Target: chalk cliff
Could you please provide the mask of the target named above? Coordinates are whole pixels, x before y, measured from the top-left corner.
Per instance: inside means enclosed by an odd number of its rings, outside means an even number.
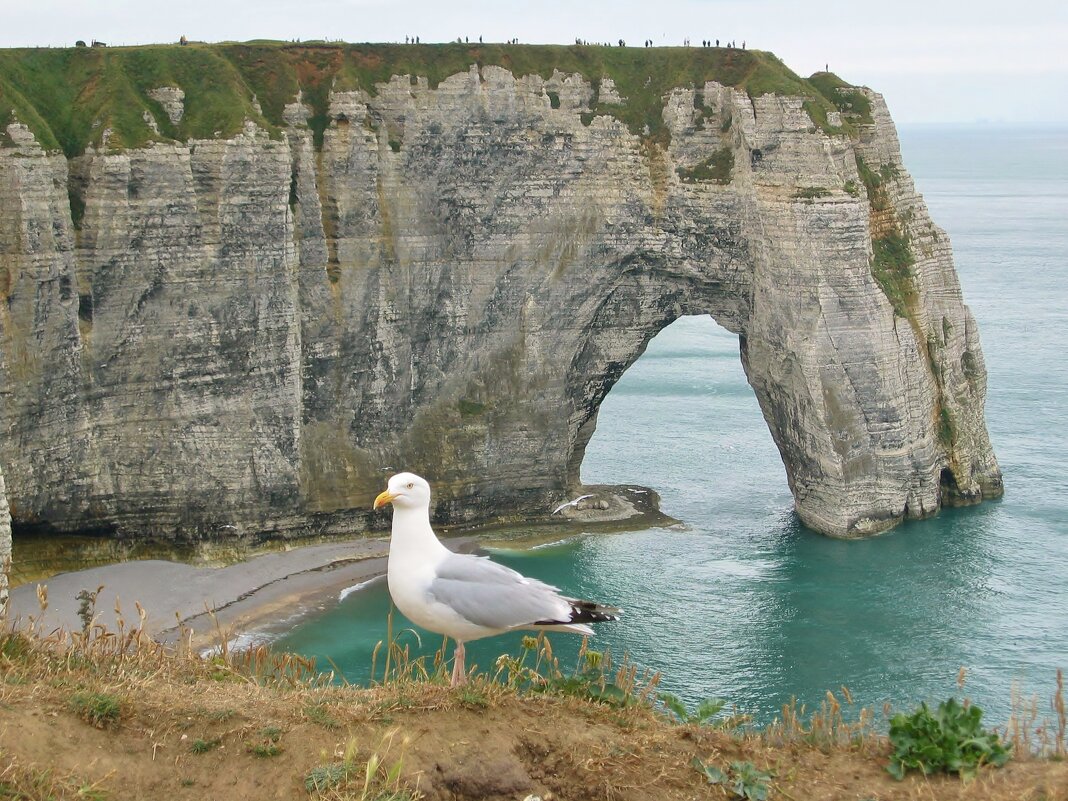
[[[217,46],[66,53],[67,106],[43,99],[24,58],[0,57],[0,339],[0,456],[14,523],[171,536],[227,536],[358,530],[372,524],[369,504],[392,469],[414,469],[434,482],[439,520],[540,517],[578,485],[580,466],[604,396],[657,332],[683,314],[708,314],[739,337],[741,360],[785,464],[797,511],[807,525],[833,536],[864,536],[951,505],[1001,495],[1001,479],[984,423],[985,372],[976,323],[963,303],[946,234],[933,223],[901,161],[895,130],[881,96],[822,74],[803,82],[768,54],[734,51],[511,48]],[[103,96],[89,78],[123,74],[122,90]]]
[[[9,578],[11,562],[11,539],[10,516],[2,472],[0,472],[0,622],[4,621],[7,613],[9,594]]]

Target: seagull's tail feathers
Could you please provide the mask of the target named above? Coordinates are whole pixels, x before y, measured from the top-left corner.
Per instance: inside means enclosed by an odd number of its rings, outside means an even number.
[[[594,636],[595,632],[591,627],[585,624],[543,624],[539,623],[532,627],[539,630],[568,632],[580,634],[587,636]]]
[[[570,614],[566,619],[537,621],[534,625],[540,628],[584,634],[590,636],[594,634],[593,628],[586,624],[613,621],[618,620],[621,612],[619,608],[584,600],[566,599],[570,606]]]

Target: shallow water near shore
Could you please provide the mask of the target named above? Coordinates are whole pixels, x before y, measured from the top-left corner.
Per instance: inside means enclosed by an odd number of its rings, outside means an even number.
[[[1008,718],[1012,686],[1040,696],[1040,713],[1054,688],[1055,668],[1068,666],[1068,365],[1063,349],[1068,278],[1068,130],[906,128],[901,131],[904,158],[937,223],[950,233],[964,294],[979,323],[989,376],[987,422],[1005,478],[1006,498],[909,524],[879,538],[857,542],[834,541],[804,529],[794,516],[783,467],[739,363],[736,338],[706,318],[684,318],[664,331],[606,398],[582,469],[586,483],[641,483],[661,492],[663,509],[686,526],[580,537],[532,550],[494,549],[495,559],[577,594],[616,603],[626,609],[623,622],[601,626],[592,644],[664,672],[663,687],[691,703],[716,695],[765,722],[794,696],[812,709],[828,690],[847,685],[858,705],[901,708],[955,694],[958,668],[969,669],[965,693],[983,706],[993,723]],[[285,635],[278,646],[332,662],[350,682],[368,681],[374,645],[385,636],[389,600],[384,581],[378,581]],[[518,651],[520,634],[473,643],[467,660],[490,670],[498,654]],[[565,665],[573,664],[579,637],[554,634],[554,648]],[[440,647],[440,636],[423,634],[423,653]]]

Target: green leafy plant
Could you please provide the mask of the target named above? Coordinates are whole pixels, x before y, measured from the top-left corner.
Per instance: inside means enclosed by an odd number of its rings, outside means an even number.
[[[768,794],[768,783],[772,777],[770,773],[757,769],[751,762],[732,762],[726,772],[709,763],[705,763],[695,757],[691,763],[706,779],[709,784],[721,785],[733,793],[733,797],[750,801],[766,801]]]
[[[702,725],[706,724],[714,718],[726,705],[726,701],[719,698],[711,698],[701,701],[693,711],[689,711],[683,702],[676,696],[670,693],[662,692],[657,695],[665,709],[681,723],[692,723]]]
[[[942,771],[968,777],[973,776],[981,765],[988,764],[1000,767],[1010,759],[1010,751],[997,734],[986,730],[981,725],[982,711],[979,707],[950,698],[932,711],[925,702],[911,714],[898,713],[890,720],[889,739],[894,749],[887,771],[900,781],[909,770],[919,770],[926,774]]]

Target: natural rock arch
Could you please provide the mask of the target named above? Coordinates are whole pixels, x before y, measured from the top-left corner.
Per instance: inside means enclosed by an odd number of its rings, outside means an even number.
[[[387,472],[406,467],[434,480],[440,520],[465,521],[541,516],[573,488],[599,403],[656,332],[682,314],[707,313],[739,337],[742,363],[782,457],[798,512],[807,525],[836,536],[863,536],[953,503],[1000,495],[1001,479],[983,423],[985,375],[975,322],[962,302],[947,238],[933,223],[902,165],[895,133],[880,96],[867,92],[872,118],[852,132],[817,125],[801,97],[748,94],[716,83],[676,88],[663,97],[663,138],[644,136],[596,104],[594,87],[580,75],[515,76],[501,67],[472,67],[437,84],[401,75],[366,91],[332,93],[321,142],[299,97],[286,110],[285,139],[273,139],[252,120],[234,137],[89,151],[71,160],[43,150],[26,127],[7,126],[12,147],[0,148],[0,252],[7,302],[0,305],[0,453],[16,523],[192,536],[355,530],[383,523],[368,509]]]
[[[657,333],[683,315],[706,314],[738,337],[741,362],[781,455],[799,515],[810,527],[837,536],[861,536],[881,531],[907,518],[931,515],[941,506],[947,475],[952,476],[932,413],[925,419],[909,415],[909,409],[923,401],[908,395],[918,390],[931,399],[937,394],[930,371],[919,370],[918,386],[909,386],[909,347],[916,343],[905,320],[896,318],[867,268],[867,255],[862,249],[853,255],[862,268],[829,269],[825,260],[816,276],[795,262],[763,260],[769,251],[753,254],[743,231],[728,246],[729,257],[695,271],[685,264],[668,265],[664,259],[628,263],[585,326],[586,335],[568,370],[568,389],[574,410],[568,430],[572,447],[567,464],[568,485],[577,486],[585,447],[593,433],[601,401]],[[763,208],[764,223],[775,214],[811,214],[809,207],[787,202],[778,209]],[[835,224],[825,216],[818,226],[834,231]],[[834,211],[847,216],[857,212],[847,206]],[[833,310],[823,307],[829,297]]]

